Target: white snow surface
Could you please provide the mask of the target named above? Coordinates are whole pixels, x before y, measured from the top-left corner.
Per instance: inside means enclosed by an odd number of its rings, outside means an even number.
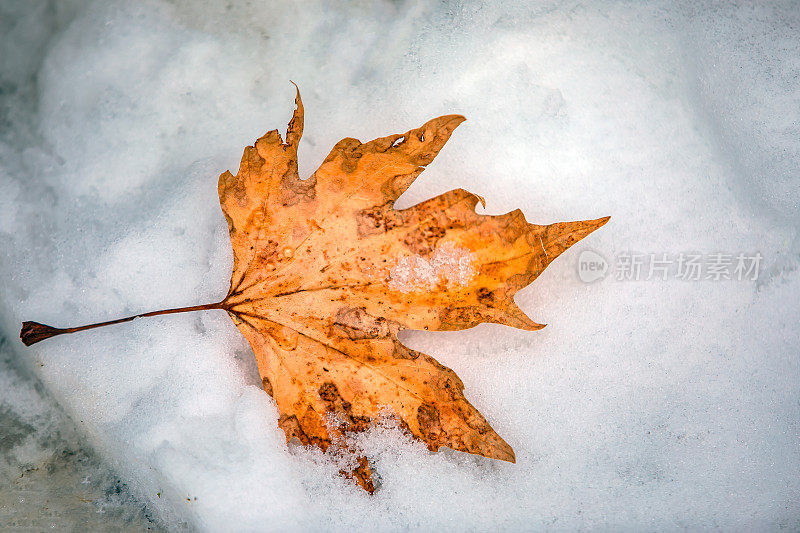
[[[797,3],[637,2],[450,2],[398,1],[318,2],[174,1],[100,2],[3,2],[0,14],[0,326],[17,356],[38,376],[96,450],[168,527],[207,530],[549,530],[800,529],[800,238],[800,10]],[[306,109],[305,135],[300,145],[300,173],[309,176],[337,140],[401,133],[441,114],[460,113],[468,119],[398,204],[405,207],[457,187],[485,196],[488,214],[519,208],[536,224],[611,216],[609,223],[554,262],[516,301],[534,320],[549,325],[537,333],[485,325],[457,334],[408,332],[403,341],[454,369],[465,383],[467,396],[516,451],[516,465],[445,450],[433,454],[390,427],[377,427],[361,439],[382,484],[372,497],[338,475],[337,459],[285,443],[275,404],[260,387],[252,350],[222,311],[163,316],[56,338],[26,348],[16,340],[23,319],[67,327],[151,310],[218,301],[227,291],[233,256],[215,190],[218,174],[237,170],[243,148],[269,129],[284,128],[294,109],[291,79],[300,86]],[[587,248],[612,261],[619,253],[755,253],[764,256],[758,281],[617,280],[614,275],[587,285],[577,275],[578,255]]]

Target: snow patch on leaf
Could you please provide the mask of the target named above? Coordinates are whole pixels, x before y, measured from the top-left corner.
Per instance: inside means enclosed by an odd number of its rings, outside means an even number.
[[[417,290],[436,288],[442,282],[449,287],[462,286],[468,285],[477,272],[474,264],[476,257],[469,249],[447,242],[436,248],[430,257],[426,258],[417,254],[400,258],[390,271],[389,284],[390,289],[406,293]]]

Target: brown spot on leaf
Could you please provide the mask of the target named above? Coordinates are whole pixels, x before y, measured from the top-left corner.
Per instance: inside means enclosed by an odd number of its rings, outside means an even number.
[[[406,235],[403,241],[406,246],[414,253],[424,256],[429,255],[434,249],[438,241],[446,235],[446,229],[441,226],[433,224],[427,224],[417,228]]]
[[[297,174],[296,162],[293,168],[282,177],[281,181],[281,185],[283,189],[282,201],[281,202],[283,206],[291,206],[303,201],[308,202],[314,200],[316,196],[316,177],[314,176],[302,181]]]
[[[483,312],[478,306],[466,306],[462,307],[452,307],[441,310],[440,318],[443,330],[453,329],[457,329],[474,326],[482,322],[491,322],[492,316]]]
[[[305,445],[310,444],[310,439],[303,430],[296,415],[284,415],[286,414],[280,416],[278,423],[280,427],[284,430],[288,442],[293,438],[297,438],[299,442]]]
[[[368,314],[362,306],[358,308],[341,308],[337,313],[334,322],[334,327],[343,333],[352,340],[357,340],[381,338],[389,336],[391,332],[389,321],[382,317],[374,317]]]
[[[394,349],[392,353],[392,357],[399,359],[415,360],[420,356],[420,352],[410,349],[403,345],[399,340],[395,339],[394,342]]]
[[[361,416],[351,415],[350,420],[351,423],[348,429],[350,431],[359,432],[367,430],[371,424],[371,418],[366,416]]]
[[[490,306],[494,300],[494,296],[490,290],[485,287],[481,287],[483,288],[478,289],[477,294],[478,301],[484,305]]]
[[[429,450],[436,451],[439,447],[439,442],[442,438],[444,434],[438,410],[434,405],[423,403],[418,407],[417,414],[417,421],[420,433],[428,444]]]
[[[401,212],[395,210],[391,207],[391,203],[366,208],[358,212],[356,216],[357,231],[359,238],[384,233],[402,225],[405,221]]]
[[[257,252],[256,260],[261,262],[265,264],[275,261],[278,254],[278,243],[275,241],[270,239],[263,243],[260,243],[260,246]]]
[[[322,400],[329,403],[335,403],[337,399],[342,399],[335,384],[331,382],[325,382],[319,387],[318,392],[319,395]]]
[[[341,148],[338,155],[341,157],[341,169],[343,173],[348,174],[354,172],[358,165],[358,161],[363,155],[362,149],[363,145],[358,140],[350,138],[351,139],[346,139],[337,144],[337,148]]]
[[[354,432],[363,431],[367,429],[371,422],[371,418],[366,416],[353,415],[352,404],[344,399],[341,395],[336,385],[331,382],[325,382],[319,387],[318,392],[320,399],[325,403],[327,412],[336,414],[336,424],[341,431]]]
[[[271,397],[274,396],[273,388],[271,383],[269,379],[267,377],[263,377],[262,380],[262,384],[263,388]]]
[[[357,458],[357,466],[351,471],[340,471],[340,474],[354,480],[358,485],[372,495],[376,489],[373,481],[371,468],[366,457],[361,456]]]

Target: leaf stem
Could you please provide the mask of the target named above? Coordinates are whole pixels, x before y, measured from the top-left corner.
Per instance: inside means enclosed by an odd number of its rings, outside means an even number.
[[[57,335],[66,334],[131,321],[136,318],[147,317],[169,314],[216,309],[228,309],[225,305],[225,300],[218,302],[200,305],[168,309],[149,312],[103,322],[68,328],[58,328],[32,321],[27,321],[23,322],[20,334],[21,341],[27,346]]]

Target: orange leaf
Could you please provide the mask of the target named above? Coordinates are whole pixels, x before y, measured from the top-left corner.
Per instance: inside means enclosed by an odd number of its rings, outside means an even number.
[[[436,156],[464,118],[453,114],[432,119],[417,129],[363,143],[350,137],[339,142],[309,180],[299,179],[296,153],[303,129],[303,107],[298,90],[295,111],[284,142],[276,129],[245,148],[238,175],[225,172],[219,178],[219,197],[229,228],[235,258],[230,291],[221,304],[254,349],[264,389],[276,400],[285,437],[324,449],[348,447],[349,434],[365,430],[387,406],[404,428],[434,451],[442,446],[514,463],[514,452],[464,396],[464,385],[455,373],[427,355],[405,347],[396,336],[403,329],[460,330],[488,321],[528,330],[541,329],[512,301],[515,292],[532,282],[561,252],[605,223],[608,219],[544,225],[529,224],[520,210],[497,216],[478,215],[473,208],[483,199],[459,188],[403,210],[395,210],[393,204]],[[368,463],[361,457],[350,474],[366,491],[374,488]]]

